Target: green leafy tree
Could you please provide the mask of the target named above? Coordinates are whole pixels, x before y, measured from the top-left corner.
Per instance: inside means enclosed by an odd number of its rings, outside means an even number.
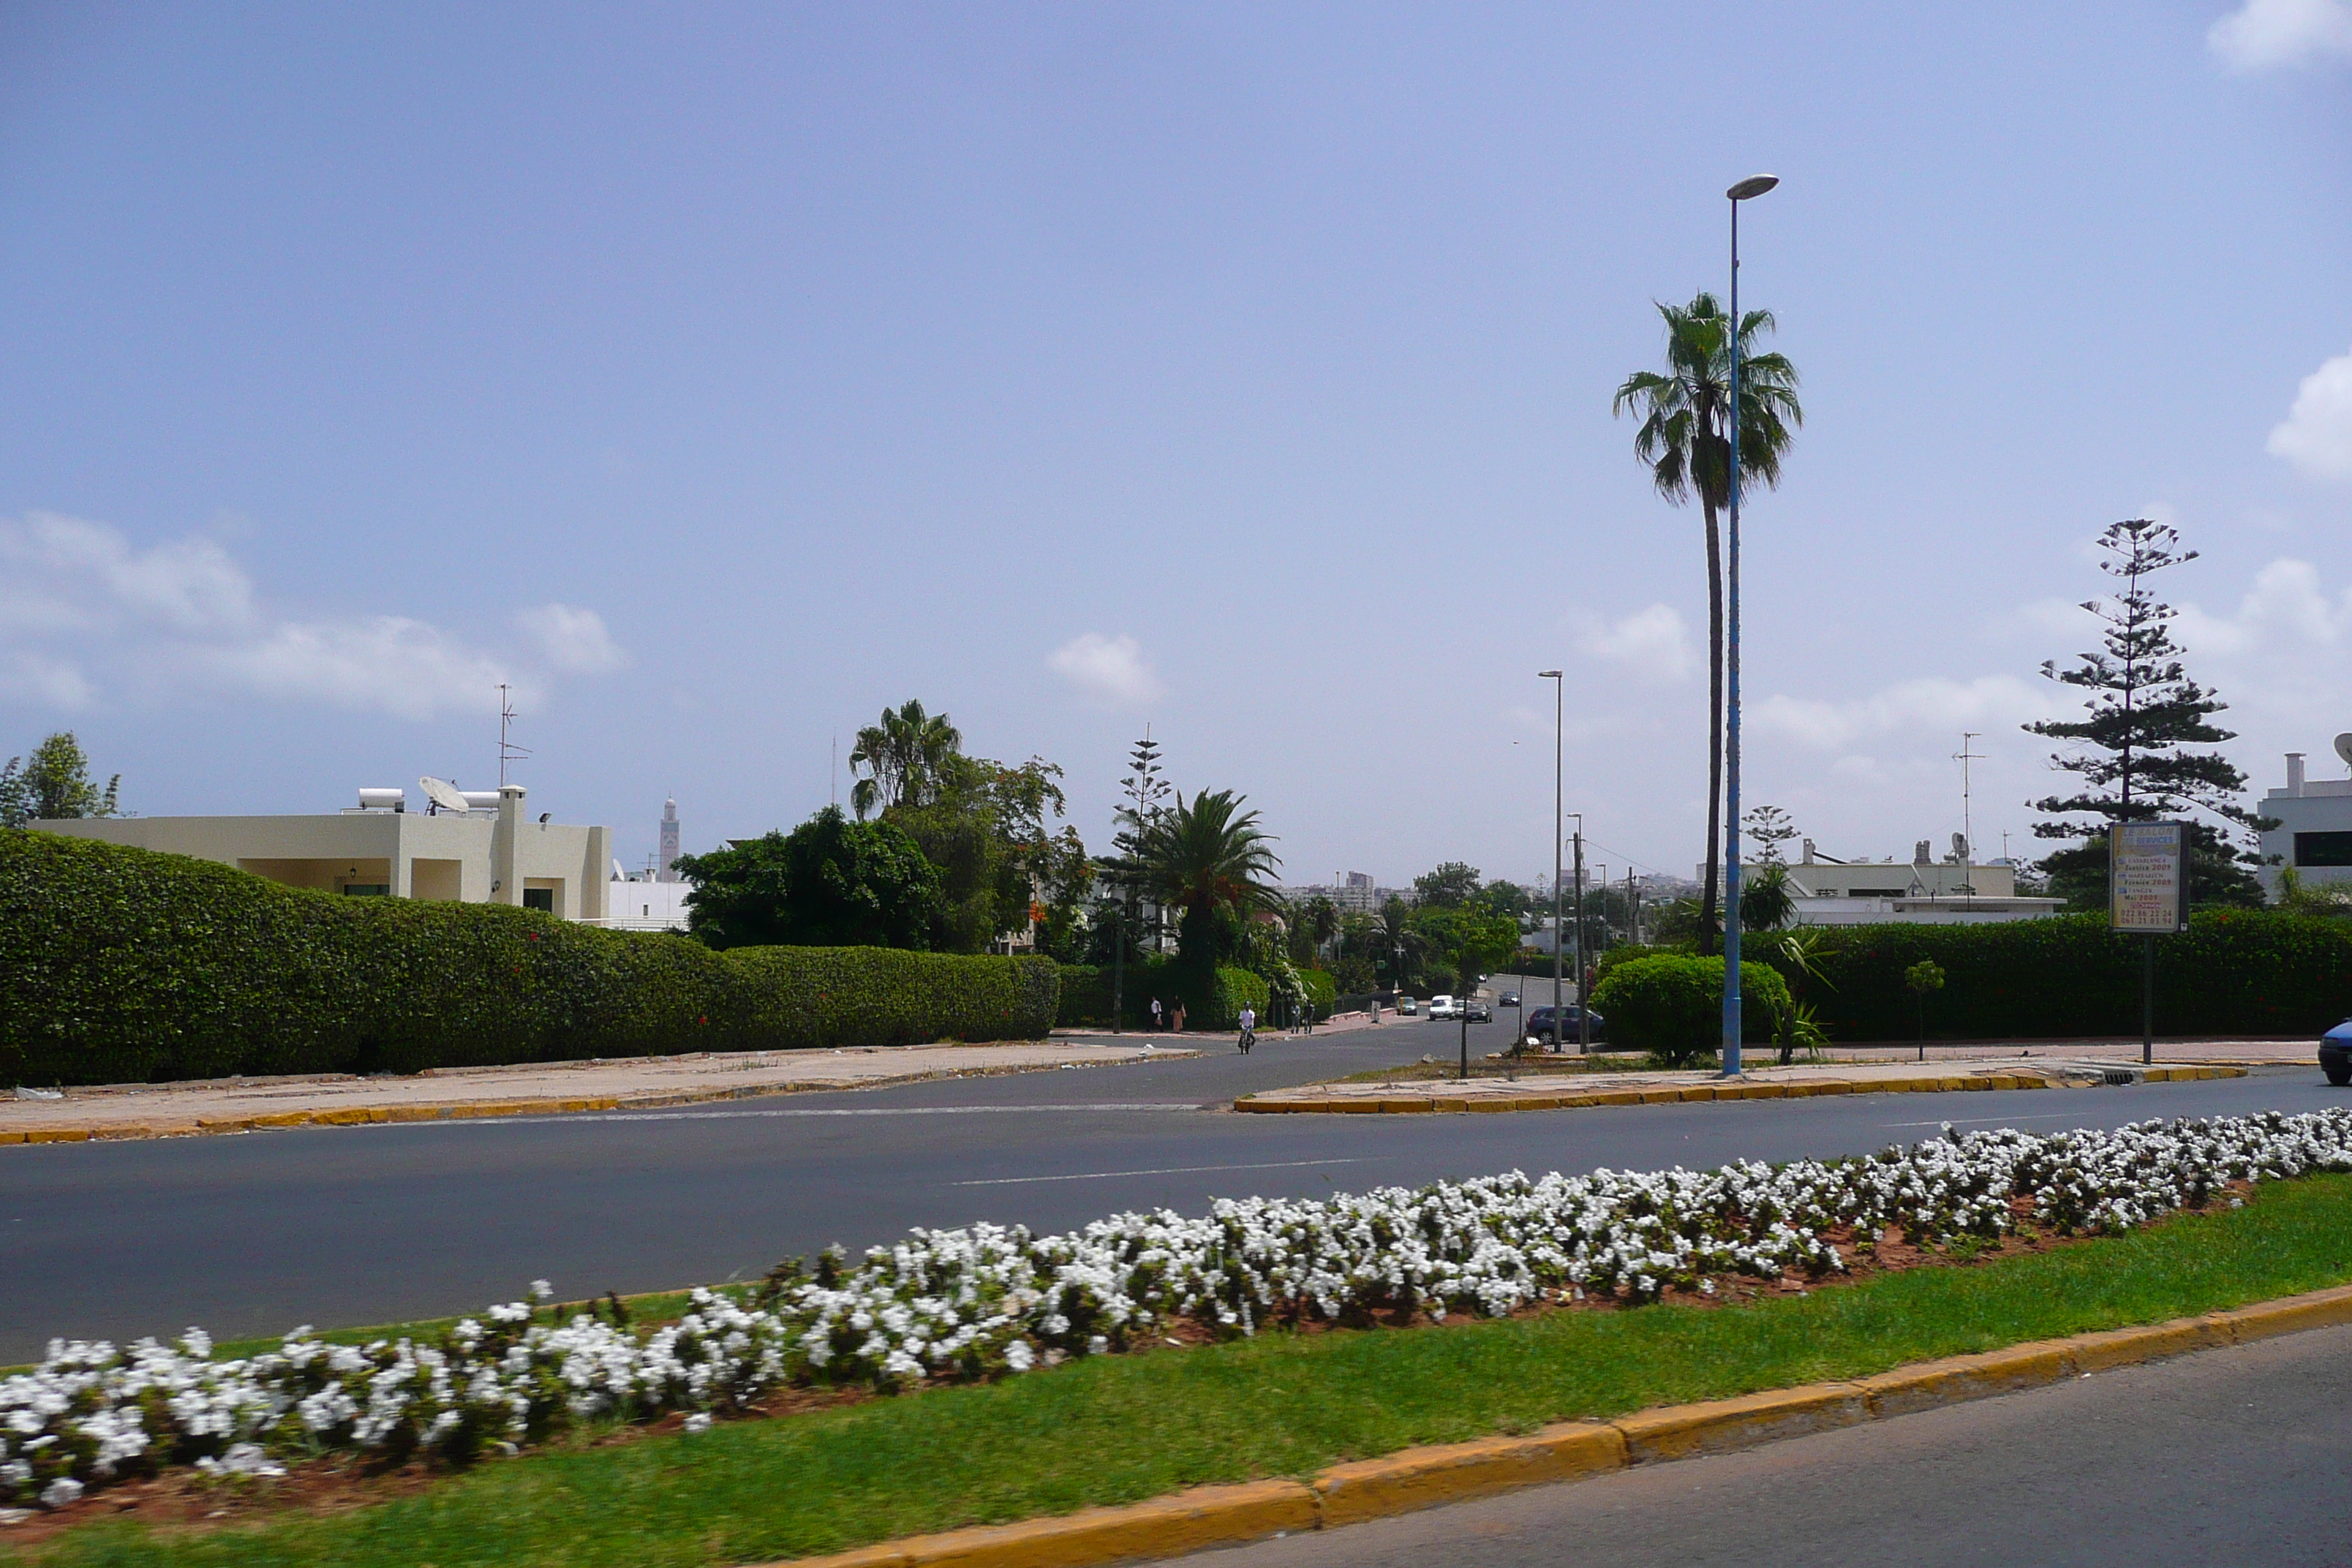
[[[1743,818],[1743,837],[1756,846],[1759,863],[1768,866],[1786,863],[1782,847],[1799,837],[1799,831],[1786,813],[1777,805],[1763,805],[1751,809]]]
[[[1454,908],[1468,903],[1480,890],[1481,874],[1477,868],[1462,862],[1445,862],[1414,880],[1414,901],[1418,906],[1433,908]]]
[[[2103,910],[2107,902],[2108,827],[2113,824],[2185,817],[2191,821],[2190,894],[2193,904],[2255,906],[2263,902],[2262,886],[2250,868],[2260,864],[2257,835],[2276,823],[2237,804],[2247,784],[2245,774],[2210,747],[2235,737],[2209,721],[2226,706],[2189,677],[2169,626],[2178,612],[2157,598],[2147,580],[2158,572],[2195,560],[2199,552],[2180,550],[2178,531],[2146,519],[2115,522],[2101,534],[2102,570],[2122,584],[2122,592],[2082,605],[2105,624],[2101,649],[2082,653],[2071,668],[2044,662],[2044,677],[2088,692],[2083,721],[2042,721],[2022,726],[2030,732],[2074,743],[2052,756],[2052,766],[2079,781],[2074,794],[2049,795],[2028,804],[2053,817],[2032,826],[2037,838],[2076,841],[2041,862],[2053,891],[2079,909]],[[2240,837],[2234,847],[2223,829],[2192,813],[2217,819]]]
[[[1177,791],[1173,805],[1135,826],[1135,848],[1126,870],[1144,897],[1177,913],[1180,955],[1192,964],[1212,964],[1230,952],[1237,934],[1232,921],[1254,910],[1276,909],[1280,900],[1269,879],[1281,864],[1271,847],[1275,840],[1261,829],[1257,811],[1242,809],[1245,798],[1227,791],[1203,792],[1188,800]]]
[[[1519,921],[1536,911],[1536,902],[1532,890],[1525,886],[1502,879],[1487,881],[1468,901],[1471,905],[1487,913],[1507,916]]]
[[[942,952],[979,952],[1059,905],[1065,923],[1072,920],[1092,880],[1092,864],[1073,828],[1054,826],[1067,809],[1059,766],[1034,757],[1016,767],[950,752],[932,764],[925,800],[886,807],[880,819],[904,829],[939,872],[941,893],[932,943]]]
[[[1750,877],[1743,881],[1739,902],[1741,926],[1744,931],[1774,931],[1792,923],[1796,910],[1786,868],[1776,861],[1767,861]]]
[[[1423,967],[1430,951],[1427,940],[1412,921],[1413,910],[1401,898],[1391,896],[1369,933],[1370,952],[1378,969],[1391,988],[1407,992],[1424,989]]]
[[[679,857],[677,869],[694,886],[687,900],[690,933],[715,948],[767,945],[929,947],[940,896],[938,874],[907,834],[892,823],[852,821],[835,806],[827,806],[788,835],[772,831],[758,840],[702,855]]]
[[[862,774],[852,786],[852,806],[860,819],[894,806],[928,805],[942,786],[948,758],[961,752],[961,737],[946,714],[929,714],[919,700],[910,700],[895,711],[885,709],[877,724],[862,728],[855,737],[849,759],[853,773]]]
[[[1717,914],[1721,843],[1725,626],[1718,514],[1729,507],[1731,408],[1729,376],[1735,328],[1713,295],[1701,291],[1686,308],[1657,303],[1666,333],[1666,369],[1633,374],[1615,393],[1612,411],[1641,417],[1633,447],[1661,496],[1680,505],[1696,490],[1704,510],[1710,629],[1709,795],[1706,867],[1696,929],[1703,952],[1713,953],[1719,940]],[[1801,419],[1797,371],[1784,354],[1755,352],[1754,342],[1776,325],[1769,311],[1745,312],[1736,328],[1739,365],[1739,447],[1742,480],[1778,487],[1783,457]]]
[[[1480,978],[1506,967],[1518,949],[1520,933],[1517,919],[1467,906],[1451,907],[1415,908],[1411,918],[1431,961],[1444,970],[1444,989],[1465,994],[1475,988]]]
[[[101,792],[89,780],[88,759],[71,731],[49,734],[27,758],[13,756],[0,771],[0,826],[21,828],[30,820],[116,816],[121,774],[114,775]]]

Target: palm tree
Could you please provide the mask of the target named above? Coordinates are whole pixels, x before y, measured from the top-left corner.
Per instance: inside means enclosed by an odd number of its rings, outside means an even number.
[[[1175,805],[1141,822],[1135,852],[1129,859],[1127,876],[1147,898],[1179,913],[1180,952],[1190,960],[1213,955],[1215,919],[1226,908],[1244,913],[1277,905],[1278,892],[1265,879],[1281,864],[1270,847],[1275,840],[1258,827],[1258,812],[1240,810],[1245,797],[1221,791],[1200,793],[1189,802],[1178,792]]]
[[[910,700],[895,711],[885,709],[877,725],[864,727],[856,735],[849,759],[853,771],[866,773],[853,784],[852,806],[861,820],[877,807],[926,805],[935,795],[948,758],[961,751],[961,736],[945,713],[928,715],[919,700]]]
[[[1717,944],[1723,754],[1724,612],[1718,516],[1729,504],[1731,322],[1714,295],[1702,291],[1685,307],[1657,304],[1666,330],[1666,370],[1635,372],[1615,393],[1612,413],[1622,416],[1630,410],[1643,416],[1634,442],[1635,456],[1651,468],[1654,487],[1668,500],[1681,505],[1696,489],[1704,509],[1710,623],[1709,795],[1706,861],[1698,925],[1701,952],[1712,953]],[[1796,394],[1798,374],[1784,354],[1753,353],[1752,342],[1776,326],[1769,310],[1745,312],[1737,326],[1740,374],[1739,447],[1742,478],[1778,486],[1781,458],[1803,416]]]

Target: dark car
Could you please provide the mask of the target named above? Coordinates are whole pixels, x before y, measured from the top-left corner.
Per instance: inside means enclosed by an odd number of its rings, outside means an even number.
[[[1523,1005],[1520,995],[1517,991],[1506,991],[1497,998],[1496,1006],[1517,1008]]]
[[[2348,1019],[2324,1035],[2318,1048],[2319,1062],[2330,1084],[2341,1087],[2352,1083],[2352,1019]]]
[[[1493,1021],[1494,1014],[1493,1004],[1481,997],[1470,997],[1460,1004],[1462,1016],[1471,1023],[1488,1023]]]
[[[1527,1014],[1526,1036],[1530,1040],[1549,1047],[1563,1042],[1556,1041],[1554,1035],[1554,1009],[1548,1005],[1534,1009]],[[1561,1009],[1562,1027],[1567,1042],[1579,1039],[1579,1019],[1580,1009],[1577,1004],[1567,1004]],[[1597,1011],[1582,1014],[1589,1022],[1589,1039],[1596,1043],[1605,1038],[1605,1019]]]

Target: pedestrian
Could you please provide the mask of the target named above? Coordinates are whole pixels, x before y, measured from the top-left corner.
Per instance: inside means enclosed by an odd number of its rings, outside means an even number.
[[[1239,1048],[1242,1054],[1250,1054],[1255,1041],[1256,1015],[1253,1007],[1245,1003],[1238,1015],[1239,1031]]]
[[[1184,1031],[1186,1013],[1185,1005],[1180,997],[1173,1005],[1172,1030],[1180,1033]]]
[[[1162,1005],[1155,994],[1150,1001],[1150,1027],[1155,1033],[1162,1028]]]

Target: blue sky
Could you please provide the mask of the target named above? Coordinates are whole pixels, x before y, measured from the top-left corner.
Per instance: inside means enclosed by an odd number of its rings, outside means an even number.
[[[2325,759],[2352,705],[2352,8],[2340,0],[2072,5],[314,7],[15,5],[0,26],[0,753],[70,725],[142,813],[331,810],[362,784],[495,782],[496,683],[516,686],[534,807],[614,826],[635,862],[674,793],[693,847],[797,821],[828,798],[831,742],[910,695],[951,713],[978,753],[1062,763],[1081,832],[1101,840],[1126,746],[1150,721],[1179,785],[1246,791],[1302,882],[1355,868],[1397,881],[1449,857],[1518,877],[1549,868],[1550,701],[1537,668],[1570,668],[1569,793],[1609,862],[1686,871],[1701,852],[1704,584],[1698,516],[1652,493],[1609,395],[1659,352],[1653,303],[1724,283],[1726,184],[1759,169],[1785,180],[1743,222],[1743,300],[1775,310],[1809,413],[1780,491],[1752,498],[1748,559],[1748,799],[1780,803],[1832,853],[1891,855],[1958,828],[1960,731],[1976,729],[1978,841],[2022,833],[2050,775],[2021,721],[2066,705],[2035,668],[2088,646],[2089,540],[2117,517],[2166,516],[2205,554],[2168,581],[2200,671],[2233,704],[2237,759],[2266,786],[2290,747]]]

